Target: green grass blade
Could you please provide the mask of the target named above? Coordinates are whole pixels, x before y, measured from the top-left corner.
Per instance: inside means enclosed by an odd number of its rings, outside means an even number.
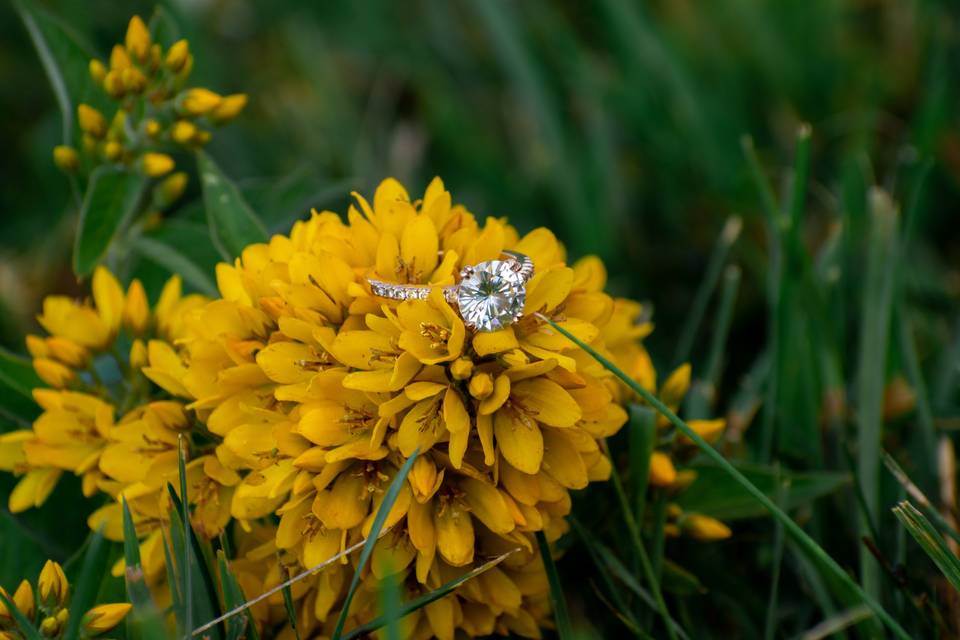
[[[383,577],[378,594],[379,605],[383,613],[385,631],[383,635],[386,640],[401,640],[401,633],[399,623],[401,616],[402,597],[400,587],[400,580],[391,563],[389,557],[385,557],[382,563],[381,570]]]
[[[163,534],[163,541],[165,562],[167,578],[171,593],[171,608],[177,624],[178,635],[184,636],[187,628],[182,625],[185,619],[184,600],[184,595],[182,589],[182,581],[179,576],[178,569],[173,561],[176,551],[170,547],[174,547],[174,537],[171,526],[171,534],[169,543],[165,534]]]
[[[960,561],[946,545],[943,539],[927,518],[909,502],[905,501],[893,508],[893,513],[936,565],[956,590],[960,591]]]
[[[92,532],[89,546],[84,557],[79,577],[75,584],[75,589],[71,598],[69,619],[63,637],[68,638],[76,638],[80,636],[80,628],[84,614],[96,604],[97,593],[102,579],[109,569],[109,546],[104,539],[101,531]]]
[[[654,597],[658,611],[666,628],[668,637],[673,640],[677,637],[673,627],[670,623],[671,617],[670,613],[662,594],[658,577],[642,539],[639,527],[634,517],[618,474],[615,469],[611,475],[611,479],[628,531],[636,556],[640,563],[641,569]],[[604,442],[604,448],[609,458],[609,451]]]
[[[864,496],[866,512],[859,519],[860,535],[869,535],[868,521],[879,516],[881,442],[883,425],[882,412],[887,350],[889,340],[897,247],[898,210],[887,194],[877,188],[870,193],[871,222],[868,238],[868,250],[860,335],[858,368],[857,475]],[[861,580],[864,590],[874,598],[880,597],[880,566],[867,548],[861,547]]]
[[[675,366],[679,366],[689,359],[698,331],[706,312],[709,301],[720,280],[721,273],[731,248],[738,238],[742,229],[742,219],[735,216],[727,219],[710,256],[705,274],[699,285],[679,338],[673,361]]]
[[[176,248],[157,239],[140,235],[132,241],[132,247],[143,256],[167,269],[170,273],[182,276],[183,280],[201,293],[213,297],[217,297],[217,287],[206,271],[198,266]]]
[[[360,577],[372,553],[384,524],[397,498],[409,472],[419,453],[418,447],[401,467],[391,483],[376,515],[352,578],[348,591],[343,603],[334,632],[332,636],[333,640],[340,640],[352,600],[359,585]]]
[[[224,259],[231,262],[250,244],[267,241],[268,236],[265,227],[250,207],[237,187],[220,169],[214,161],[203,151],[197,151],[198,170],[201,177],[204,202],[212,241]]]
[[[144,579],[140,553],[140,547],[132,517],[125,498],[122,502],[124,538],[125,580],[127,597],[133,608],[126,619],[127,636],[135,640],[163,640],[165,626]]]
[[[805,552],[829,571],[836,580],[857,595],[898,638],[908,640],[909,636],[899,623],[890,616],[883,607],[857,584],[829,554],[767,496],[755,486],[714,448],[657,398],[622,371],[608,359],[542,314],[537,314],[538,317],[585,351],[616,376],[694,442],[704,454],[740,483],[755,499],[769,511],[772,516],[783,523],[785,529]]]
[[[290,584],[285,584],[282,590],[282,595],[286,614],[290,625],[297,640],[301,638],[297,623],[296,613],[293,601],[292,592]],[[289,575],[286,575],[287,579],[289,579]]]
[[[536,538],[540,555],[544,564],[550,588],[555,623],[558,636],[561,640],[572,640],[574,636],[569,614],[558,572],[554,562],[548,541],[542,531],[536,531]]]
[[[784,546],[783,524],[777,520],[774,524],[773,557],[773,564],[764,631],[764,639],[773,640],[777,627],[777,617],[779,597],[779,588]],[[788,485],[782,478],[779,472],[779,466],[777,466],[776,480],[777,484],[776,501],[777,506],[784,504]]]
[[[801,635],[799,640],[821,640],[838,637],[844,630],[872,617],[873,613],[866,605],[860,605],[834,615],[818,624]]]
[[[23,636],[27,640],[44,640],[44,638],[29,619],[18,609],[10,597],[0,591],[0,602],[2,602],[16,623],[17,629]]]
[[[631,404],[628,408],[629,413],[628,434],[631,489],[634,507],[634,518],[636,522],[643,522],[646,506],[646,496],[648,487],[650,459],[656,442],[656,414],[650,408],[637,404]]]
[[[520,550],[519,548],[507,552],[483,564],[444,584],[437,589],[408,602],[399,609],[398,616],[401,618],[449,594],[464,583],[494,567],[511,555]],[[349,640],[369,634],[385,625],[388,621],[384,615],[378,617],[352,630],[343,636],[344,640]]]
[[[225,555],[222,551],[218,551],[217,556],[218,571],[223,592],[224,607],[228,610],[243,605],[245,601],[244,595],[236,578],[230,568]],[[259,636],[255,622],[248,608],[245,616],[232,618],[226,622],[226,640],[259,640]],[[296,638],[299,640],[299,633]]]
[[[921,490],[909,477],[889,453],[883,452],[883,458],[884,464],[901,485],[910,497],[917,502],[922,513],[936,524],[942,532],[948,535],[960,545],[960,533],[940,513]]]

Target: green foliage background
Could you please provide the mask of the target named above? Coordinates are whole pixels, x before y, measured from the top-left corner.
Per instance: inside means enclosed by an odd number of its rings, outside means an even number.
[[[846,568],[859,577],[863,554],[857,519],[865,501],[876,542],[891,571],[865,580],[893,614],[918,634],[956,631],[957,600],[890,511],[902,492],[890,475],[870,473],[880,445],[892,453],[936,503],[940,484],[935,462],[937,441],[957,429],[960,322],[960,4],[927,0],[689,1],[505,2],[498,0],[322,3],[213,1],[160,3],[196,55],[195,82],[225,93],[246,91],[252,100],[240,119],[217,134],[208,150],[272,232],[284,232],[312,206],[344,211],[352,189],[369,195],[381,178],[393,174],[417,194],[437,174],[459,200],[479,214],[507,215],[522,231],[546,224],[565,242],[572,257],[595,252],[607,261],[613,291],[652,303],[658,328],[648,342],[662,376],[667,373],[697,300],[717,237],[730,215],[741,216],[744,229],[724,261],[743,269],[727,335],[717,295],[711,297],[691,352],[695,378],[719,385],[700,405],[746,428],[745,438],[720,445]],[[0,7],[0,271],[0,343],[18,353],[44,294],[82,291],[69,266],[76,219],[68,182],[52,163],[50,149],[61,141],[60,113],[31,43],[10,4]],[[856,604],[798,553],[752,503],[708,466],[684,501],[734,522],[734,538],[722,543],[667,542],[667,555],[685,568],[667,567],[664,582],[676,615],[692,637],[793,637]],[[87,536],[76,485],[60,487],[45,509],[0,523],[1,552],[0,585],[38,569],[41,556],[69,559]],[[154,3],[92,1],[43,3],[104,59],[134,13],[153,15]],[[591,555],[576,535],[567,537],[568,557],[559,564],[576,629],[623,633],[615,617],[607,616],[603,572],[576,577]],[[193,157],[176,159],[193,173],[187,196],[153,236],[178,243],[196,266],[210,274],[218,256],[209,242]],[[609,486],[591,487],[574,512],[604,546],[629,547]],[[894,420],[869,419],[882,408],[882,385],[896,377],[906,380],[916,395],[916,409]],[[154,296],[167,273],[147,257],[117,265],[123,277],[141,276]],[[769,211],[740,139],[749,135],[778,204]],[[882,187],[903,212],[884,236],[876,221],[891,207],[867,196],[871,186]],[[625,435],[610,443],[626,482],[634,465]],[[812,126],[809,148],[794,156],[802,123]],[[632,608],[636,597],[620,578],[612,582]],[[631,572],[635,561],[626,549],[621,558]]]

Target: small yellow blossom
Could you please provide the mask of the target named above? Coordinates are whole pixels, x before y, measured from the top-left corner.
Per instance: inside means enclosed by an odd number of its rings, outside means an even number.
[[[178,40],[169,49],[165,61],[166,66],[174,72],[179,72],[184,66],[189,55],[189,43],[185,40]]]
[[[54,146],[53,155],[54,162],[58,168],[66,173],[75,173],[79,167],[79,157],[77,151],[73,147],[65,145]]]
[[[80,103],[77,108],[78,121],[81,129],[95,138],[100,139],[106,134],[107,128],[107,123],[103,115],[96,109],[86,104]]]
[[[180,106],[183,112],[190,116],[198,116],[206,114],[212,111],[220,106],[222,101],[221,96],[214,92],[204,88],[194,88],[187,91],[183,96],[180,102]]]
[[[49,560],[45,564],[40,573],[37,585],[39,600],[44,608],[53,609],[64,606],[67,600],[69,587],[65,573],[59,563]]]
[[[151,46],[151,38],[148,30],[144,22],[139,16],[135,15],[130,19],[125,39],[125,43],[127,51],[133,58],[139,62],[144,62]]]
[[[210,115],[211,119],[217,124],[221,124],[233,119],[243,110],[247,103],[248,99],[247,94],[234,94],[223,97],[219,105],[214,109]]]
[[[105,66],[100,60],[92,59],[89,64],[89,72],[91,77],[98,85],[103,83],[107,73],[107,70]]]
[[[175,165],[173,158],[166,154],[160,153],[150,152],[143,155],[141,160],[143,172],[148,176],[153,177],[161,177],[172,171]]]
[[[81,623],[84,629],[93,634],[100,634],[110,630],[117,626],[128,613],[131,609],[133,605],[126,603],[117,603],[115,604],[106,604],[97,606],[90,610],[84,615]]]
[[[725,539],[729,537],[732,533],[729,527],[714,518],[698,514],[687,514],[680,519],[680,529],[685,533],[698,540],[707,541],[712,541]]]

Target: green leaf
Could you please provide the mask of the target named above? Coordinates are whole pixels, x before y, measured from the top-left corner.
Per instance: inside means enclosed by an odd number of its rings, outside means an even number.
[[[696,471],[697,477],[693,484],[677,497],[676,502],[683,510],[707,515],[723,520],[733,520],[767,516],[767,511],[742,484],[732,477],[723,469],[714,465],[693,465],[692,469]],[[851,479],[848,474],[828,472],[794,473],[781,471],[781,477],[790,484],[790,489],[782,508],[789,511],[832,493],[849,484]],[[746,463],[733,463],[736,469],[766,496],[773,498],[777,492],[777,471],[768,467]]]
[[[43,637],[29,619],[21,612],[7,595],[0,591],[0,600],[5,606],[12,616],[17,624],[17,628],[23,635],[26,640],[44,640]]]
[[[558,637],[562,640],[572,640],[574,636],[563,590],[550,548],[543,531],[537,531],[535,535],[550,587],[551,600]]]
[[[774,518],[783,523],[785,529],[796,541],[799,547],[826,570],[836,581],[851,591],[874,612],[881,621],[899,638],[906,640],[910,637],[900,624],[874,599],[857,584],[832,557],[761,490],[727,460],[701,436],[649,391],[645,389],[607,358],[547,317],[540,313],[536,316],[582,349],[618,378],[629,388],[660,413],[666,417],[671,424],[692,440],[705,455],[753,496]]]
[[[192,286],[200,292],[211,297],[217,297],[217,287],[206,271],[200,268],[177,248],[161,241],[147,236],[139,236],[133,242],[133,247],[143,256],[155,262],[165,268],[172,274],[179,274],[185,282]]]
[[[135,213],[145,187],[145,177],[115,167],[103,166],[93,172],[82,204],[74,248],[73,263],[74,272],[81,278],[88,276],[103,259],[121,228],[127,224]]]
[[[139,543],[132,517],[125,498],[122,502],[124,538],[125,580],[127,597],[133,608],[126,619],[127,636],[132,640],[163,640],[165,633],[165,625],[146,584],[141,562]]]
[[[628,439],[631,487],[634,504],[634,517],[636,522],[643,522],[646,506],[646,499],[649,477],[649,468],[650,460],[656,441],[656,414],[650,408],[637,404],[631,404],[628,408],[629,415],[628,432]]]
[[[371,556],[384,524],[399,494],[405,480],[419,453],[419,446],[405,462],[392,481],[377,512],[372,526],[362,550],[345,599],[342,605],[335,630],[332,636],[333,640],[337,640],[341,638],[351,602],[359,585],[360,577]]]
[[[45,385],[35,372],[30,360],[0,348],[0,406],[5,412],[26,422],[32,421],[39,412],[38,407],[33,399],[32,390]]]
[[[245,604],[245,598],[237,579],[230,569],[226,557],[222,551],[218,551],[217,556],[218,566],[223,592],[225,609],[229,611]],[[226,624],[227,640],[243,640],[248,632],[251,640],[259,640],[257,629],[250,609],[247,609],[243,616],[235,616],[229,619]]]
[[[669,559],[665,559],[663,564],[662,585],[664,590],[675,595],[682,596],[691,596],[703,593],[706,591],[700,580],[696,575]]]
[[[926,517],[909,502],[905,501],[893,508],[893,513],[936,565],[956,590],[960,592],[960,560],[947,546],[944,540]]]
[[[197,151],[197,159],[211,239],[224,259],[230,261],[239,256],[244,248],[251,244],[266,241],[268,236],[264,226],[244,199],[237,187],[205,152]]]
[[[73,144],[73,128],[76,103],[87,102],[97,106],[106,102],[105,94],[94,84],[88,70],[89,61],[95,55],[81,43],[80,39],[71,28],[30,0],[15,0],[14,5],[21,18],[39,57],[52,88],[61,113],[62,121],[62,139],[65,144]]]
[[[421,596],[403,605],[399,610],[398,617],[401,618],[447,595],[466,582],[492,568],[520,549],[515,549],[505,553],[482,565],[464,573],[460,576],[449,581],[435,590]],[[343,639],[348,640],[366,635],[386,625],[388,621],[385,615],[378,617],[352,630]],[[334,635],[334,639],[340,636]]]
[[[109,573],[109,546],[104,539],[101,531],[92,532],[89,545],[85,555],[78,580],[74,581],[75,587],[70,602],[69,617],[63,638],[78,638],[81,624],[84,614],[96,605],[96,599],[103,576]]]
[[[296,613],[293,601],[292,592],[290,584],[285,583],[282,590],[283,599],[287,618],[297,640],[301,638],[297,623]]]

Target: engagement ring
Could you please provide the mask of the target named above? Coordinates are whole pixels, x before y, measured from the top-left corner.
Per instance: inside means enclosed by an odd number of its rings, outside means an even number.
[[[456,306],[465,324],[474,330],[487,332],[499,330],[516,322],[523,314],[526,293],[525,286],[533,275],[534,267],[532,260],[526,255],[511,251],[502,251],[504,259],[487,261],[474,265],[464,266],[460,273],[460,283],[442,287],[443,294],[448,303]],[[367,279],[375,295],[393,300],[426,299],[433,287],[429,285],[406,285],[371,279]]]

